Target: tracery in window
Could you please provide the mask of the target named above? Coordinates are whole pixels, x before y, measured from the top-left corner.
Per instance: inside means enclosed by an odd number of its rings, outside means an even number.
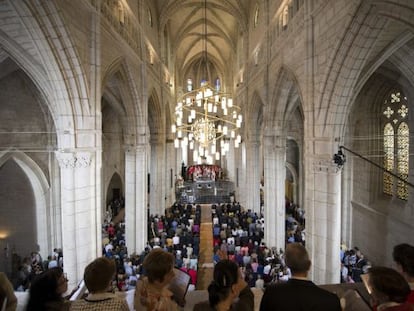
[[[388,171],[394,173],[404,180],[408,180],[409,164],[409,127],[406,121],[409,113],[407,98],[401,93],[403,92],[397,90],[392,92],[387,100],[385,100],[382,114],[385,119],[383,147],[384,147],[384,168]],[[390,173],[384,172],[383,177],[383,191],[385,194],[392,195],[396,194],[399,199],[408,200],[408,188],[406,183],[399,179],[396,184],[396,190],[394,187],[394,178]]]

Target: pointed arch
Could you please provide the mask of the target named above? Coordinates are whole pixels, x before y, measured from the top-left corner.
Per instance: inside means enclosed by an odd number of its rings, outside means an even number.
[[[50,187],[49,183],[44,173],[36,162],[23,152],[12,150],[7,150],[9,151],[0,152],[0,167],[4,165],[7,161],[12,160],[20,167],[27,177],[32,187],[33,193],[35,198],[37,239],[37,242],[39,246],[39,250],[42,255],[48,254],[51,249],[51,242],[49,238],[48,225],[48,217],[51,213],[50,208],[50,204],[48,196],[49,195]]]
[[[112,175],[106,183],[106,187],[105,188],[106,190],[105,195],[106,199],[106,203],[107,203],[111,200],[109,200],[110,194],[111,196],[110,190],[114,188],[112,188],[110,189],[111,185],[114,187],[119,187],[121,193],[119,194],[124,194],[125,188],[124,184],[125,184],[124,180],[123,179],[117,170],[115,170]]]
[[[138,81],[136,81],[130,65],[126,62],[124,58],[120,57],[113,60],[104,71],[102,82],[103,97],[108,97],[113,107],[120,115],[122,119],[122,125],[125,131],[125,139],[127,143],[133,144],[137,143],[137,137],[146,134],[146,113],[142,106],[143,104],[140,98],[137,85]]]
[[[296,109],[301,106],[301,93],[298,81],[293,71],[284,66],[281,67],[277,76],[276,81],[270,101],[271,104],[266,106],[264,114],[265,118],[264,122],[266,131],[277,128],[285,128],[287,123]]]
[[[86,76],[83,71],[77,50],[65,25],[64,18],[54,2],[45,2],[40,5],[33,5],[27,2],[15,1],[10,3],[16,14],[16,22],[23,25],[27,37],[25,46],[11,40],[6,48],[19,65],[34,82],[44,98],[52,114],[58,135],[58,144],[60,148],[75,147],[76,135],[67,135],[67,133],[76,133],[75,128],[82,128],[83,124],[88,124],[83,119],[91,114],[92,110],[85,99],[89,98]],[[35,50],[35,56],[31,55]]]
[[[286,197],[292,202],[298,203],[297,189],[298,185],[298,172],[296,168],[292,163],[286,162],[285,167],[286,165],[286,170],[289,172],[292,177],[292,182],[288,181],[287,178],[288,174],[286,174],[285,189]]]
[[[165,129],[165,124],[163,111],[161,108],[160,100],[154,88],[150,94],[151,94],[148,99],[148,124],[150,131],[150,140],[154,142],[157,141],[159,142],[164,139]]]
[[[315,120],[321,127],[321,131],[320,135],[327,135],[335,137],[341,137],[345,128],[346,118],[348,114],[346,113],[350,106],[349,103],[353,96],[356,85],[364,67],[361,60],[369,59],[369,55],[374,49],[377,38],[387,23],[386,19],[379,19],[377,15],[374,11],[374,7],[362,1],[359,5],[355,5],[352,9],[354,13],[348,22],[348,26],[343,31],[342,36],[333,50],[333,54],[330,62],[326,68],[326,74],[321,88],[318,93],[321,94],[320,99],[316,99],[315,112]],[[364,47],[359,46],[359,42],[364,42]]]
[[[245,124],[246,128],[246,134],[248,139],[253,140],[259,140],[263,130],[264,106],[263,102],[258,91],[254,91],[250,102],[247,106],[245,118],[246,120]]]

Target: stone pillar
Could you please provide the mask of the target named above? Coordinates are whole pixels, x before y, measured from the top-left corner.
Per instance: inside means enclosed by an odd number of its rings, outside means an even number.
[[[97,240],[96,228],[101,225],[96,206],[94,206],[96,191],[94,166],[90,153],[82,152],[57,152],[56,156],[59,162],[61,171],[61,195],[62,217],[62,236],[64,269],[68,276],[69,282],[69,288],[73,288],[82,279],[85,266],[95,258],[98,250],[101,246]]]
[[[229,150],[224,157],[227,164],[227,177],[228,177],[230,181],[234,182],[235,188],[238,186],[237,183],[237,179],[241,176],[237,176],[236,167],[237,167],[236,162],[236,158],[235,154],[239,149],[235,148],[233,143],[231,142],[230,141]],[[239,184],[240,187],[240,182]]]
[[[345,244],[350,246],[351,242],[353,241],[352,236],[352,224],[353,210],[353,206],[351,202],[352,195],[352,191],[351,187],[353,178],[353,157],[348,157],[345,166],[341,170],[342,175],[341,178],[341,205],[347,208],[342,208],[341,217],[341,243],[344,242]]]
[[[297,190],[298,192],[297,199],[296,203],[299,204],[300,207],[304,207],[304,178],[305,180],[304,174],[305,176],[304,172],[303,157],[304,159],[303,152],[304,148],[303,146],[299,146],[299,154],[300,156],[298,174],[297,184],[298,182]]]
[[[165,158],[164,145],[159,142],[151,144],[150,172],[150,195],[149,202],[150,214],[164,215],[165,205],[165,201],[164,182],[165,184],[164,176],[166,168],[165,165]]]
[[[246,143],[246,156],[247,160],[246,171],[246,181],[245,183],[248,188],[245,192],[247,197],[246,200],[246,208],[258,213],[259,216],[260,212],[260,181],[261,177],[260,166],[261,159],[260,158],[260,141],[250,141]]]
[[[306,183],[314,189],[307,188],[307,197],[305,206],[306,228],[306,245],[311,255],[312,264],[311,271],[311,278],[318,284],[340,283],[340,258],[339,253],[340,245],[341,223],[341,180],[340,171],[336,165],[329,159],[321,159],[319,160],[314,158],[313,163],[309,163],[311,159],[307,160],[312,169]]]
[[[175,182],[177,175],[182,172],[177,172],[175,162],[175,150],[174,145],[172,140],[167,140],[166,147],[166,164],[165,179],[164,184],[165,182],[166,196],[166,207],[170,206],[176,201],[175,194]],[[187,167],[189,165],[187,162]]]
[[[184,156],[184,152],[185,152],[181,147],[177,148],[174,147],[175,153],[175,170],[177,170],[177,174],[180,174],[181,176],[181,167],[183,162],[186,157]],[[189,164],[184,162],[185,165],[187,166],[191,165]],[[195,164],[197,160],[198,159],[194,159]],[[183,178],[185,177],[183,176],[182,176]]]
[[[147,187],[147,145],[142,144],[136,147],[134,151],[133,149],[126,150],[125,170],[126,174],[125,181],[125,233],[126,245],[130,254],[134,252],[139,253],[144,249],[148,239],[147,232],[147,204],[148,200]]]
[[[263,136],[264,148],[263,152],[264,156],[264,208],[265,230],[264,239],[269,247],[275,247],[284,249],[285,245],[285,180],[286,170],[285,166],[286,150],[286,138],[283,136]]]

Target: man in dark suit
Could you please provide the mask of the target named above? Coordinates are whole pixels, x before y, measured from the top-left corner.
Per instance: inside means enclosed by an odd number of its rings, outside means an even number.
[[[267,287],[261,301],[260,307],[260,311],[276,310],[280,311],[341,311],[339,298],[334,294],[320,288],[311,281],[307,279],[308,272],[310,268],[311,264],[308,254],[304,246],[298,243],[293,243],[286,246],[285,257],[286,265],[291,269],[292,277],[285,283],[281,283]]]

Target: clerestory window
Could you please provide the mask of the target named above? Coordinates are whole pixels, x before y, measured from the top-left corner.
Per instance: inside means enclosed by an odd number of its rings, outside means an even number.
[[[393,90],[384,103],[382,113],[385,120],[383,130],[384,137],[383,141],[384,159],[384,168],[388,171],[397,175],[404,180],[408,180],[409,164],[409,127],[407,121],[409,112],[407,98],[400,90]],[[387,172],[383,173],[383,193],[393,196],[395,195],[400,199],[407,200],[408,196],[408,189],[407,184],[402,181],[395,178]]]

